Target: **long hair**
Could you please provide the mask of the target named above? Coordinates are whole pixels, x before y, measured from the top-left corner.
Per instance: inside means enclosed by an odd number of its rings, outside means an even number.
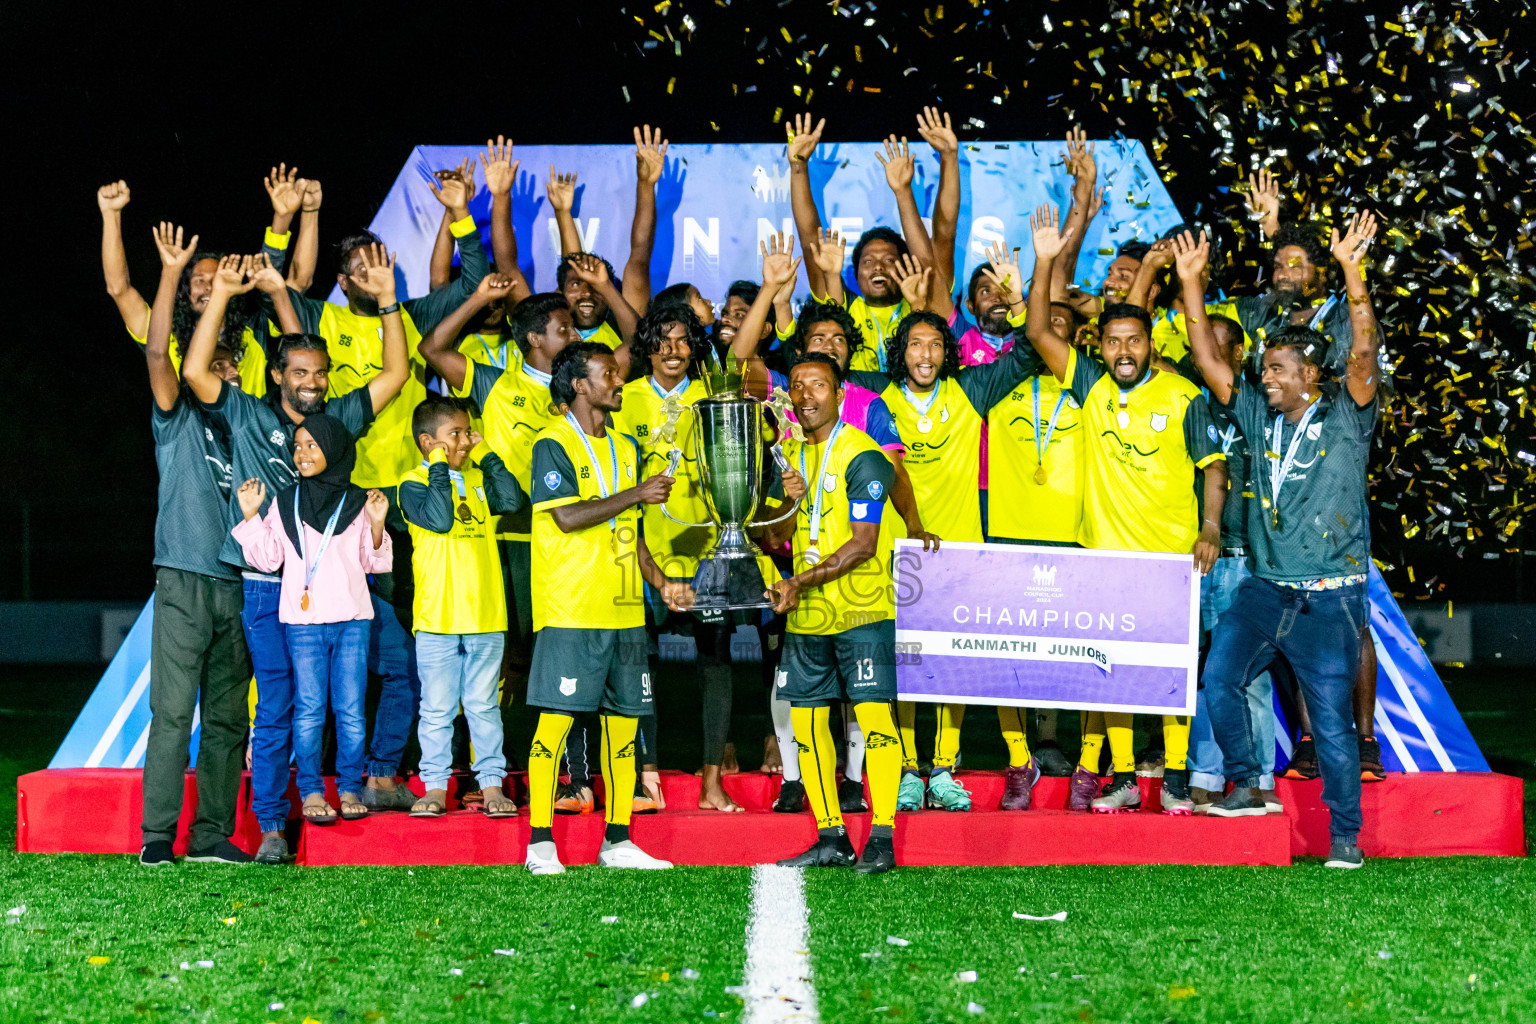
[[[843,331],[847,341],[850,363],[854,352],[864,343],[864,337],[858,324],[841,305],[830,303],[820,303],[812,301],[805,304],[799,312],[794,333],[787,341],[787,361],[792,365],[805,355],[806,336],[811,325],[822,322],[834,322]]]
[[[685,303],[655,304],[638,322],[630,348],[629,380],[637,380],[651,374],[651,357],[659,352],[673,324],[681,324],[685,330],[685,342],[688,348],[690,373],[709,350],[708,334],[693,309]]]
[[[886,346],[886,371],[894,383],[901,384],[910,377],[904,358],[911,331],[917,325],[927,325],[939,331],[942,337],[944,348],[944,355],[939,374],[940,380],[956,374],[960,367],[960,353],[958,344],[945,319],[931,312],[921,311],[910,313],[902,319]]]
[[[198,251],[180,273],[172,311],[172,332],[183,355],[190,344],[201,315],[191,307],[190,284],[197,263],[203,260],[219,261],[226,254],[214,251]],[[259,296],[254,291],[230,297],[219,332],[218,344],[234,353],[237,364],[243,353],[243,332],[253,320],[258,310]]]

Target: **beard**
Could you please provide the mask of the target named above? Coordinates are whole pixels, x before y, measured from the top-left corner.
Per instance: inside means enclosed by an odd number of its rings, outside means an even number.
[[[1310,305],[1311,301],[1304,287],[1299,286],[1273,287],[1270,293],[1282,310],[1288,313],[1303,309]]]
[[[291,389],[285,386],[282,390],[282,396],[285,403],[295,411],[307,416],[320,414],[325,411],[326,403],[323,397],[312,400],[302,399],[296,390]]]

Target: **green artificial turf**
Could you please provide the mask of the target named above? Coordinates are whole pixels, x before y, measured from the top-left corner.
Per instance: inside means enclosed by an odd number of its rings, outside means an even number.
[[[751,885],[749,869],[689,868],[658,876],[579,868],[562,878],[531,878],[515,867],[265,869],[190,865],[150,872],[128,857],[19,855],[0,852],[0,911],[26,904],[16,924],[0,925],[0,1022],[432,1022],[740,1020],[744,941]],[[1536,866],[1524,858],[1370,860],[1362,872],[1330,872],[1311,859],[1287,868],[1177,867],[921,868],[873,880],[825,870],[807,877],[813,979],[825,1021],[1379,1021],[1536,1019]],[[94,669],[8,672],[0,712],[0,842],[14,842],[14,776],[44,766],[94,683]],[[1447,685],[1494,769],[1536,781],[1536,743],[1528,729],[1528,684],[1521,672],[1447,671]],[[667,665],[657,690],[665,720],[680,723],[662,736],[663,767],[692,768],[697,730],[680,725],[696,713],[697,696],[686,669]],[[755,766],[766,723],[760,688],[748,672],[738,677],[737,738],[745,768]],[[977,714],[967,726],[966,755],[970,767],[995,767],[1003,753],[989,716]],[[1536,842],[1536,786],[1527,785],[1527,834]],[[1065,923],[1021,921],[1011,915],[1063,911]],[[1070,714],[1063,723],[1063,745],[1071,749]]]

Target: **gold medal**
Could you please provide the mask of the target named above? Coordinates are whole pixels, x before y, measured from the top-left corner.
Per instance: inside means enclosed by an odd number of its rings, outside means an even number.
[[[461,501],[457,508],[457,517],[461,523],[467,524],[471,522],[473,517],[470,508],[466,502]]]
[[[929,416],[923,415],[917,421],[917,428],[923,433],[927,433],[931,431],[933,427],[933,421]]]
[[[816,547],[812,546],[806,548],[803,554],[804,563],[808,566],[813,566],[819,563],[821,556]]]
[[[1038,485],[1045,485],[1048,479],[1048,475],[1044,465],[1038,466],[1034,474],[1034,482]]]
[[[301,595],[300,606],[301,610],[307,611],[309,607],[309,592],[307,586]]]

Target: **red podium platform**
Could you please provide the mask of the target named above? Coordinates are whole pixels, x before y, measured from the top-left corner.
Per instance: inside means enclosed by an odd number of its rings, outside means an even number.
[[[1319,782],[1278,784],[1285,814],[1241,819],[1176,818],[1157,813],[1158,779],[1141,779],[1145,811],[1112,816],[1065,813],[1067,779],[1041,779],[1032,812],[998,812],[1003,784],[1001,772],[961,772],[960,779],[972,793],[974,810],[967,814],[927,811],[898,815],[897,852],[903,864],[1019,865],[1089,863],[1285,864],[1294,856],[1327,853],[1327,820]],[[1396,775],[1363,787],[1364,830],[1360,842],[1366,856],[1525,855],[1522,780],[1492,773],[1419,773]],[[815,832],[810,816],[775,815],[769,810],[780,786],[778,778],[750,772],[726,778],[727,792],[748,811],[734,816],[696,809],[700,780],[688,774],[665,772],[662,783],[667,810],[634,818],[634,835],[651,852],[683,864],[753,864],[788,856],[809,844]],[[397,812],[327,827],[305,826],[298,856],[308,865],[369,864],[521,863],[528,832],[527,817],[494,821],[452,804],[448,816],[422,821]],[[138,853],[141,804],[140,772],[120,769],[55,769],[18,778],[18,852]],[[555,833],[567,863],[594,862],[603,827],[600,814],[555,818]],[[254,851],[258,838],[246,776],[237,817],[236,844]],[[177,852],[183,852],[196,801],[194,777],[189,773]],[[848,816],[856,844],[868,833],[868,814]],[[298,794],[290,789],[293,816],[298,817]]]

